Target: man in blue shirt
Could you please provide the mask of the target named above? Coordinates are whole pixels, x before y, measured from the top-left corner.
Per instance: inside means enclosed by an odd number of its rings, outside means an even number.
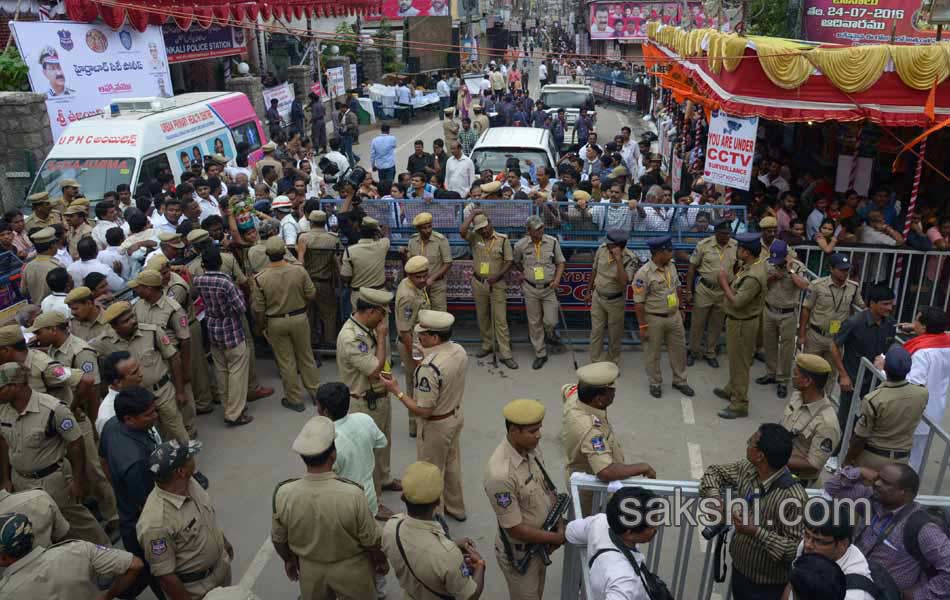
[[[381,127],[381,134],[372,140],[371,147],[371,154],[370,158],[373,171],[378,171],[379,183],[379,189],[388,191],[395,176],[395,153],[397,142],[395,136],[391,135],[389,125],[383,124]]]

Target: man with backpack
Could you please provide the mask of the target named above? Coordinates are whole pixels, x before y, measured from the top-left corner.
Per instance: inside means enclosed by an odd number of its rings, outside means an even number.
[[[892,576],[897,588],[906,598],[911,596],[915,600],[936,600],[950,597],[950,521],[945,510],[935,507],[925,507],[915,502],[920,482],[917,474],[908,464],[886,464],[878,473],[868,468],[842,467],[825,486],[825,490],[833,498],[868,499],[871,515],[860,514],[862,504],[858,504],[858,525],[855,529],[854,544],[867,558],[870,564],[877,563]]]

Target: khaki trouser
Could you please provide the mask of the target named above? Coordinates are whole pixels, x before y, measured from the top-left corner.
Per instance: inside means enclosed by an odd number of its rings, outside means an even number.
[[[241,317],[244,334],[249,356],[248,371],[248,378],[247,389],[249,399],[255,393],[259,386],[257,376],[254,337],[248,320],[246,314],[242,314]],[[259,324],[263,326],[267,324]]]
[[[727,351],[729,358],[729,380],[724,390],[732,396],[729,407],[736,411],[748,411],[749,403],[748,393],[750,373],[755,350],[754,344],[758,322],[758,317],[746,320],[741,320],[729,318],[726,325],[727,339]]]
[[[880,471],[880,469],[889,464],[899,463],[900,464],[908,464],[909,456],[900,459],[881,456],[868,451],[865,449],[856,457],[856,465],[860,467],[866,467],[876,471]]]
[[[310,329],[306,314],[302,313],[288,317],[266,317],[266,336],[271,345],[280,374],[286,397],[289,403],[299,405],[303,403],[302,383],[311,394],[315,394],[320,382],[319,372],[316,366],[310,344]]]
[[[245,410],[247,402],[248,351],[246,343],[240,343],[232,348],[212,344],[211,353],[215,368],[219,397],[224,408],[224,420],[229,421],[234,421],[240,417]]]
[[[417,448],[417,460],[431,463],[438,467],[443,474],[444,482],[441,504],[444,511],[456,517],[465,518],[466,512],[462,489],[460,454],[460,437],[463,426],[463,420],[457,412],[454,416],[435,421],[419,419],[419,442]]]
[[[320,343],[327,345],[334,345],[337,335],[337,323],[338,303],[335,289],[331,281],[313,281],[316,289],[316,299],[311,305],[319,320],[321,332]],[[311,320],[311,324],[315,326],[318,320]]]
[[[192,392],[196,409],[204,412],[212,407],[213,396],[208,363],[205,353],[204,338],[200,322],[195,320],[190,323],[189,327],[191,338],[191,362],[190,367]]]
[[[592,293],[591,308],[591,329],[590,350],[591,362],[611,361],[620,366],[621,347],[624,328],[624,320],[625,298],[624,293],[615,299],[607,300],[596,291]],[[603,351],[604,330],[606,326],[608,337],[608,350],[605,357]]]
[[[715,358],[724,323],[725,315],[721,305],[721,295],[718,303],[711,293],[705,289],[703,283],[699,282],[696,286],[694,295],[695,301],[691,314],[690,343],[690,352],[694,357],[704,356],[708,358]],[[705,336],[705,352],[703,352],[703,344]]]
[[[411,393],[414,389],[414,369],[410,368],[411,356],[405,350],[401,340],[397,340],[397,345],[401,363],[403,366],[405,378],[405,390]],[[410,435],[417,435],[417,418],[408,412],[408,428]]]
[[[767,375],[775,378],[778,383],[787,385],[790,379],[791,365],[794,353],[795,338],[798,321],[794,312],[784,313],[775,312],[766,307],[763,313],[762,339],[764,344],[766,368]]]
[[[427,289],[431,310],[443,311],[443,312],[447,311],[447,285],[444,279],[435,283],[434,285]]]
[[[88,486],[87,493],[96,500],[101,514],[105,522],[117,524],[119,519],[117,511],[117,504],[113,489],[103,470],[96,442],[93,435],[94,427],[91,419],[85,416],[82,420],[78,420],[78,426],[82,434],[85,454],[85,475]]]
[[[529,337],[537,357],[547,357],[547,350],[544,339],[551,337],[558,320],[558,302],[556,291],[552,288],[548,287],[540,289],[529,283],[525,282],[522,286],[528,324]]]
[[[375,459],[374,482],[378,498],[381,498],[382,487],[389,485],[392,481],[390,467],[392,442],[391,429],[392,413],[390,400],[387,393],[376,400],[376,408],[371,411],[364,397],[351,395],[350,413],[364,413],[370,415],[379,429],[384,433],[388,444],[383,448],[374,450]]]
[[[50,495],[70,525],[67,539],[79,539],[103,546],[111,546],[110,540],[92,514],[87,508],[68,495],[68,484],[71,480],[71,468],[67,459],[62,458],[60,469],[42,478],[34,479],[22,476],[16,469],[12,469],[12,480],[14,492],[19,492],[38,489],[44,491]]]
[[[495,550],[499,568],[504,576],[509,592],[509,599],[514,600],[541,600],[543,595],[545,582],[546,567],[540,559],[535,557],[529,562],[525,574],[519,574],[508,559],[501,541],[496,536]],[[516,561],[524,554],[513,547],[513,555]],[[513,545],[519,542],[508,536],[509,543]]]
[[[831,370],[825,388],[825,393],[832,394],[837,382],[837,370],[831,352],[832,338],[818,333],[808,324],[806,334],[806,338],[804,342],[804,352],[820,356],[826,360],[831,366]]]
[[[185,384],[185,389],[188,399],[186,404],[179,407],[183,423],[190,439],[197,439],[198,435],[198,431],[195,422],[197,414],[197,410],[194,399],[193,387],[192,383]],[[182,364],[183,369],[188,368]]]
[[[507,298],[504,282],[498,282],[491,286],[473,278],[471,282],[473,294],[476,306],[477,320],[479,326],[482,350],[493,350],[493,341],[497,337],[498,358],[504,360],[512,357],[507,319]]]
[[[184,584],[185,589],[192,598],[202,598],[212,590],[218,587],[228,587],[231,583],[231,562],[226,552],[222,552],[222,556],[212,568],[212,573],[203,579],[190,583]]]
[[[340,600],[371,600],[376,598],[375,574],[367,553],[361,553],[355,556],[333,563],[324,563],[308,560],[304,557],[299,557],[299,567],[301,600],[325,600],[333,598]]]
[[[178,407],[175,397],[175,389],[172,383],[168,382],[156,392],[156,407],[158,414],[158,428],[161,436],[164,441],[176,439],[184,444],[190,439],[184,424],[182,412],[187,412],[188,406]]]
[[[648,337],[644,343],[645,347],[645,365],[648,378],[651,385],[662,385],[662,372],[660,366],[660,356],[664,342],[668,349],[671,368],[673,372],[673,383],[677,385],[687,384],[686,371],[686,351],[685,330],[680,312],[676,311],[672,316],[659,316],[645,312]]]

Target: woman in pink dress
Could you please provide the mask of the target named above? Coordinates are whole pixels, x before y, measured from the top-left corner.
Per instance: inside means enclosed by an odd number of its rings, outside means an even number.
[[[471,110],[473,101],[472,96],[467,84],[463,81],[458,94],[457,109],[456,111],[460,119],[471,118]]]

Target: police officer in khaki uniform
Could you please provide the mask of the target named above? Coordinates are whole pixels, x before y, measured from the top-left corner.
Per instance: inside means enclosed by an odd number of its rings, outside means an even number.
[[[752,364],[758,323],[763,307],[767,286],[766,264],[760,256],[761,248],[760,233],[745,233],[736,235],[738,243],[737,257],[741,267],[732,279],[731,268],[724,266],[718,275],[719,283],[724,295],[723,307],[727,317],[727,350],[729,358],[729,379],[726,387],[713,389],[715,395],[730,402],[729,406],[718,413],[720,418],[731,419],[748,416],[748,404],[749,372]]]
[[[86,220],[86,211],[83,206],[69,206],[64,212],[65,219],[67,226],[65,234],[68,251],[73,260],[78,260],[78,253],[77,244],[83,237],[92,236],[93,228]]]
[[[185,241],[180,233],[168,231],[161,231],[158,233],[159,245],[159,249],[149,257],[150,259],[156,256],[164,256],[170,261],[174,261],[179,258],[184,254],[186,247]]]
[[[703,239],[696,246],[690,258],[690,264],[687,277],[687,301],[692,300],[690,339],[690,352],[687,359],[687,365],[691,366],[696,357],[704,355],[708,364],[715,369],[719,367],[716,355],[725,317],[724,308],[724,295],[718,279],[719,272],[724,270],[727,274],[727,280],[730,284],[734,278],[733,268],[737,260],[737,242],[730,238],[731,230],[730,222],[725,220],[716,224],[714,236]],[[695,282],[695,293],[689,291]],[[705,353],[703,353],[703,343],[705,333]],[[699,278],[698,282],[696,276],[698,272]]]
[[[447,311],[447,283],[445,277],[453,262],[450,246],[447,238],[441,233],[433,230],[433,216],[427,212],[421,212],[414,217],[412,222],[417,231],[410,239],[407,246],[406,255],[409,259],[415,256],[423,256],[429,260],[429,274],[426,287],[429,297],[432,310]]]
[[[556,501],[557,491],[544,465],[544,460],[538,446],[545,409],[543,404],[534,399],[520,399],[509,402],[503,409],[506,431],[506,437],[493,452],[485,468],[483,479],[484,490],[493,509],[499,526],[495,541],[495,551],[499,566],[505,578],[511,600],[541,600],[544,590],[546,567],[537,556],[528,562],[526,573],[520,574],[514,568],[532,544],[544,544],[552,548],[565,544],[563,520],[555,531],[545,531],[541,527]]]
[[[626,248],[628,237],[627,232],[620,230],[613,230],[607,233],[607,241],[599,247],[595,254],[588,296],[591,306],[591,333],[590,348],[591,362],[611,361],[619,367],[624,324],[624,316],[627,286],[634,278],[637,267],[637,259],[633,252]],[[604,327],[608,333],[608,348],[606,356],[603,351]]]
[[[41,489],[51,496],[70,525],[70,535],[99,545],[108,545],[110,540],[89,510],[81,504],[87,486],[85,461],[96,457],[86,457],[75,415],[67,407],[54,397],[32,390],[28,384],[26,369],[17,363],[6,362],[0,368],[0,447],[0,487],[17,491]]]
[[[200,451],[201,443],[197,441],[180,442],[174,439],[161,444],[153,450],[149,458],[149,469],[153,475],[155,484],[144,505],[136,527],[136,535],[152,574],[159,582],[166,594],[183,589],[190,598],[199,600],[214,587],[230,585],[233,548],[216,523],[214,506],[210,497],[193,476],[196,472],[195,455]]]
[[[620,371],[615,363],[605,361],[586,365],[576,371],[578,384],[565,384],[561,389],[563,406],[560,442],[566,457],[565,480],[568,487],[572,472],[580,472],[595,475],[602,481],[607,482],[643,475],[655,479],[656,473],[648,463],[625,464],[625,455],[618,436],[614,432],[607,418],[606,409],[613,404],[616,390],[614,385]],[[592,496],[588,493],[581,493],[582,510],[586,516],[591,513]]]
[[[793,383],[796,390],[792,395],[785,409],[781,425],[794,435],[793,450],[787,466],[806,486],[815,483],[841,437],[841,433],[834,406],[824,392],[825,380],[831,373],[831,366],[825,359],[811,354],[801,353],[796,356]]]
[[[50,199],[49,193],[44,191],[31,194],[27,199],[30,203],[33,211],[31,215],[25,219],[24,231],[28,232],[34,229],[48,228],[55,224],[63,225],[59,213],[53,211],[53,206]]]
[[[316,289],[316,300],[311,306],[311,326],[315,325],[318,321],[321,325],[321,335],[320,342],[324,345],[331,345],[335,342],[337,330],[338,301],[336,287],[340,272],[339,257],[342,252],[342,246],[337,232],[326,231],[327,214],[321,210],[310,211],[308,218],[312,229],[299,235],[296,248],[298,260],[303,264]]]
[[[531,368],[538,370],[548,361],[548,351],[546,341],[553,340],[555,327],[558,321],[558,300],[556,290],[566,265],[560,244],[556,238],[544,233],[544,223],[538,215],[531,215],[526,222],[527,236],[520,238],[513,248],[513,257],[523,274],[522,289],[528,323],[529,336],[536,356]]]
[[[343,254],[341,269],[340,273],[344,281],[351,289],[351,305],[355,306],[359,298],[359,288],[384,289],[386,283],[385,260],[390,247],[390,241],[388,237],[380,237],[379,222],[371,217],[364,217],[361,222],[360,229],[360,239],[356,244],[347,246]]]
[[[494,231],[487,216],[479,209],[474,209],[467,215],[460,228],[461,235],[470,245],[473,261],[473,268],[471,285],[476,307],[476,314],[480,332],[481,350],[475,357],[481,358],[493,353],[497,344],[498,360],[510,369],[517,369],[518,365],[512,357],[507,319],[507,297],[505,277],[513,262],[513,254],[511,245],[507,236]]]
[[[832,364],[832,375],[828,380],[829,391],[833,388],[836,380],[834,363],[831,348],[834,336],[838,333],[842,325],[853,313],[852,304],[857,306],[859,310],[865,309],[865,305],[857,283],[848,279],[852,264],[847,255],[835,252],[831,257],[831,275],[818,278],[810,282],[800,314],[798,336],[798,344],[805,352],[818,355]]]
[[[351,412],[361,412],[370,415],[387,440],[386,447],[375,450],[374,482],[378,498],[383,490],[401,492],[402,488],[398,479],[393,479],[390,470],[391,448],[392,444],[391,429],[392,414],[389,396],[380,380],[380,373],[390,370],[387,349],[389,306],[393,299],[393,293],[371,288],[362,288],[353,313],[342,326],[337,338],[336,358],[340,380],[349,387],[351,398]]]
[[[420,352],[413,351],[419,340],[413,329],[418,324],[419,311],[430,309],[430,298],[425,286],[429,273],[429,261],[423,256],[416,256],[409,259],[403,267],[406,275],[397,288],[395,298],[395,316],[397,331],[399,356],[405,370],[406,390],[414,389],[413,377],[418,361],[414,356]],[[417,433],[416,416],[409,412],[409,432],[411,437],[416,437]]]
[[[0,514],[13,513],[19,513],[29,518],[33,525],[34,540],[36,544],[45,548],[65,539],[69,531],[70,525],[50,495],[42,489],[27,490],[15,493],[11,493],[4,489],[0,488]]]
[[[91,376],[85,377],[82,371],[71,369],[56,361],[44,352],[27,346],[22,331],[18,325],[8,325],[0,328],[0,364],[7,362],[16,362],[22,365],[26,371],[27,382],[32,389],[55,397],[73,410],[75,396],[73,390],[82,384],[84,392],[80,402],[87,404],[94,400],[95,392]]]
[[[313,398],[319,385],[319,372],[315,363],[310,342],[310,325],[307,317],[308,303],[315,298],[315,288],[307,272],[298,264],[291,264],[285,261],[286,245],[281,237],[275,236],[267,240],[265,247],[270,263],[269,267],[255,276],[252,298],[253,310],[259,322],[264,323],[266,335],[272,347],[286,395],[281,401],[282,406],[297,412],[305,411],[300,381]]]
[[[467,365],[467,353],[462,346],[450,340],[455,318],[449,312],[422,310],[415,328],[424,357],[415,369],[411,396],[402,392],[394,379],[383,374],[383,382],[389,392],[402,402],[413,416],[418,417],[421,430],[417,447],[418,458],[436,465],[445,476],[445,490],[443,498],[444,512],[460,522],[467,519],[462,488],[460,453],[460,437],[464,422],[462,405]]]
[[[110,329],[109,325],[102,320],[103,310],[95,303],[93,293],[88,287],[81,286],[75,288],[69,292],[64,300],[70,310],[72,317],[69,322],[70,332],[89,343],[107,333]]]
[[[414,598],[426,598],[431,595],[469,600],[476,600],[481,597],[484,587],[485,564],[471,539],[465,538],[454,541],[449,538],[439,522],[434,520],[443,490],[443,477],[438,467],[428,462],[415,462],[408,467],[402,479],[404,488],[402,498],[406,505],[406,513],[397,515],[386,523],[382,536],[382,547],[407,597]]]
[[[844,464],[870,468],[877,471],[889,463],[908,464],[915,429],[920,422],[928,400],[928,392],[926,388],[911,383],[905,379],[911,368],[911,355],[903,347],[895,345],[890,348],[885,356],[884,369],[886,380],[864,397],[849,446]]]
[[[656,398],[662,397],[662,373],[659,362],[662,347],[665,343],[669,351],[671,368],[673,372],[673,387],[688,397],[694,396],[694,390],[688,385],[686,375],[686,350],[685,331],[682,318],[678,293],[680,281],[673,259],[673,248],[671,235],[647,239],[652,258],[636,272],[633,285],[635,306],[641,340],[645,347],[645,365],[650,384],[650,394]]]
[[[52,227],[47,227],[34,233],[30,237],[37,251],[37,255],[23,266],[20,284],[20,293],[28,296],[33,304],[39,305],[45,297],[51,293],[46,281],[46,275],[51,271],[62,266],[55,256],[58,250],[55,231]]]
[[[758,378],[754,381],[760,385],[777,384],[777,397],[786,398],[791,364],[794,351],[796,326],[795,313],[800,303],[801,290],[807,289],[809,283],[804,275],[806,268],[802,263],[789,255],[787,244],[780,240],[773,240],[767,260],[767,274],[768,290],[765,297],[765,308],[762,321],[762,337],[765,353],[766,375]]]
[[[299,580],[302,600],[314,600],[328,598],[371,599],[376,597],[375,581],[371,574],[384,575],[388,572],[388,564],[380,546],[381,536],[364,493],[358,484],[338,476],[332,471],[336,456],[334,423],[326,417],[317,415],[309,420],[293,442],[292,448],[303,460],[307,470],[303,478],[284,481],[274,490],[271,539],[279,556],[283,559],[285,572],[291,580]]]
[[[271,141],[262,146],[261,149],[264,155],[253,167],[250,179],[251,184],[255,184],[263,181],[263,176],[262,171],[264,166],[272,166],[276,171],[277,179],[283,178],[283,168],[281,162],[274,157],[277,146],[275,142]]]

